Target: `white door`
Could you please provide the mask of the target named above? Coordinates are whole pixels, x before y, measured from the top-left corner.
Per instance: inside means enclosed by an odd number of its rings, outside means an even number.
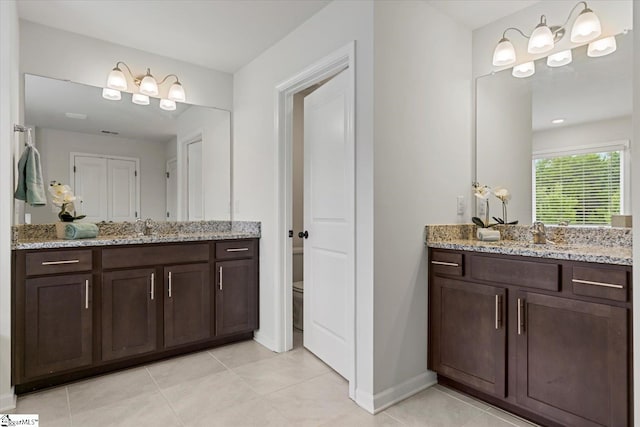
[[[347,139],[347,116],[349,99],[347,95],[348,75],[343,71],[304,99],[304,227],[309,235],[304,244],[304,346],[345,378],[350,379],[347,306],[349,300],[348,285],[354,281],[353,212],[354,179],[353,174],[353,147]]]
[[[200,140],[187,144],[187,151],[187,218],[191,221],[204,220],[203,204],[202,159],[202,141]]]
[[[137,208],[137,177],[136,162],[132,160],[108,159],[107,164],[108,198],[108,219],[117,222],[130,221],[135,221],[138,215]]]
[[[73,157],[73,191],[77,198],[76,204],[76,211],[77,215],[86,215],[86,221],[93,221],[95,222],[108,219],[108,210],[107,159],[105,158],[90,156],[76,156]]]
[[[166,205],[166,217],[168,221],[177,221],[177,159],[174,158],[168,161],[166,167]]]

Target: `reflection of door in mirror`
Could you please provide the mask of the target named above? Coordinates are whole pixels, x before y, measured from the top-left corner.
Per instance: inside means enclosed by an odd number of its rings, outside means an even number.
[[[167,221],[177,221],[177,192],[178,188],[177,179],[177,158],[173,158],[167,161],[166,174],[166,214]]]
[[[77,213],[85,215],[88,221],[134,221],[138,215],[139,209],[139,190],[137,172],[139,168],[139,158],[115,158],[102,155],[71,153],[72,172],[73,177],[72,182],[73,189],[80,202],[76,206]]]
[[[201,138],[187,144],[187,194],[188,220],[193,221],[204,220],[202,193],[203,195],[202,168],[202,140]]]

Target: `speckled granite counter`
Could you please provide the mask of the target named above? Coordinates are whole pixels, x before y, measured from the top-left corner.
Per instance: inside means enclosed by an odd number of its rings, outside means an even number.
[[[149,235],[144,235],[144,223],[98,223],[99,231],[99,237],[91,239],[67,240],[55,238],[55,224],[31,225],[19,225],[12,228],[13,233],[12,250],[65,248],[119,245],[203,241],[232,239],[255,238],[261,238],[261,222],[235,221],[187,221],[185,222],[153,222]]]
[[[425,229],[426,243],[428,247],[437,248],[534,257],[622,265],[632,265],[632,232],[630,228],[584,227],[569,227],[551,226],[547,227],[547,238],[555,243],[539,244],[532,244],[530,226],[500,226],[495,228],[501,231],[501,241],[493,242],[478,241],[475,237],[476,231],[476,226],[472,224],[462,224],[460,225],[427,225]]]

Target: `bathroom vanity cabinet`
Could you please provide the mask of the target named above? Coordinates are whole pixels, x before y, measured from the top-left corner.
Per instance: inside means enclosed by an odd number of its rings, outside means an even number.
[[[239,340],[251,338],[258,325],[258,239],[240,239],[236,240],[94,247],[78,249],[14,250],[13,255],[13,383],[19,393],[125,367]]]
[[[631,345],[631,267],[571,261],[429,248],[429,368],[437,372],[439,382],[454,387],[544,425],[559,426],[631,426]]]

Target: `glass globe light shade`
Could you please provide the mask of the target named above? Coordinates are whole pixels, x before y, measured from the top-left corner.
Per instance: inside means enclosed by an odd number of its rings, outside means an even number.
[[[185,102],[186,98],[185,92],[183,87],[180,82],[175,82],[170,88],[168,94],[168,99],[174,101],[181,102]]]
[[[493,66],[506,66],[514,64],[516,60],[516,55],[514,47],[510,40],[506,38],[502,38],[497,45],[494,51],[493,58]]]
[[[589,43],[587,51],[587,55],[590,57],[600,57],[605,56],[612,53],[616,51],[617,45],[615,37],[611,36],[598,40]]]
[[[141,81],[139,89],[140,93],[145,95],[152,96],[157,96],[159,92],[157,82],[150,73],[150,69],[147,69],[147,73]]]
[[[107,80],[107,86],[108,88],[120,91],[127,91],[127,83],[126,78],[123,72],[116,66],[109,74]]]
[[[571,50],[565,50],[553,54],[547,57],[547,65],[550,67],[558,67],[566,65],[572,62],[572,54]]]
[[[533,61],[525,63],[513,67],[512,74],[514,77],[521,78],[525,78],[530,76],[535,73],[535,65]]]
[[[172,111],[176,110],[176,105],[175,101],[168,99],[161,99],[160,103],[159,105],[161,109],[168,111]]]
[[[588,42],[595,39],[601,35],[601,25],[599,19],[595,13],[586,7],[576,19],[572,27],[570,40],[574,43],[581,43]]]
[[[529,40],[528,45],[528,52],[534,54],[545,53],[554,48],[554,38],[552,33],[548,26],[544,23],[540,23],[535,29],[532,34]]]
[[[121,98],[121,93],[120,91],[108,88],[103,88],[102,95],[102,97],[108,100],[120,100]]]
[[[140,93],[136,93],[132,95],[132,101],[134,104],[141,105],[149,105],[150,101],[148,96]]]

